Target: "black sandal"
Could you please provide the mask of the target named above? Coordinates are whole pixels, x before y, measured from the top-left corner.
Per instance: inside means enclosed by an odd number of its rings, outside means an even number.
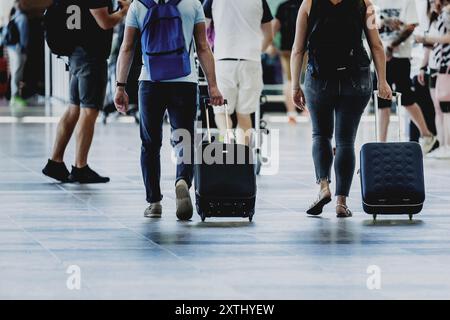
[[[323,211],[324,206],[331,202],[332,201],[331,197],[323,197],[325,198],[320,198],[316,200],[306,212],[309,215],[317,216],[321,214]]]
[[[345,209],[345,213],[337,213],[337,218],[348,218],[353,216],[353,215],[351,211],[346,205],[341,205],[339,204],[335,207],[339,208],[338,207]]]

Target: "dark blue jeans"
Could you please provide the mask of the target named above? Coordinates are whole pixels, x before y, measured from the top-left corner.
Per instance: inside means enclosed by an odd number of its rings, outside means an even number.
[[[361,117],[370,99],[373,88],[369,66],[360,69],[356,74],[339,79],[324,80],[313,76],[313,68],[309,64],[305,81],[305,93],[306,103],[310,112],[313,129],[313,157],[317,181],[325,179],[331,182],[331,169],[334,159],[332,144],[333,133],[335,134],[336,146],[336,153],[334,162],[336,181],[336,195],[348,197],[355,169],[355,151],[354,144]]]
[[[175,149],[176,154],[179,159],[184,159],[188,158],[189,161],[178,161],[177,165],[176,182],[182,179],[186,181],[190,188],[193,179],[194,143],[194,127],[197,105],[198,86],[194,83],[157,83],[141,80],[139,90],[140,130],[142,143],[141,156],[141,165],[144,183],[146,190],[146,198],[149,203],[160,201],[162,197],[160,185],[161,170],[160,157],[160,150],[162,145],[163,129],[163,121],[166,110],[168,111],[172,132],[171,142]],[[190,137],[190,139],[184,139],[174,131],[182,128]],[[188,152],[187,156],[184,152]]]

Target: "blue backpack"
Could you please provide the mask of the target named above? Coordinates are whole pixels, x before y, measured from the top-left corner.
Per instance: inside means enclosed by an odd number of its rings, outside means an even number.
[[[144,63],[153,81],[157,81],[172,80],[190,75],[191,71],[190,51],[186,51],[186,44],[184,36],[181,15],[177,7],[182,0],[170,0],[166,3],[160,0],[159,5],[153,0],[139,0],[148,10],[147,14],[145,18],[141,37],[142,51]]]

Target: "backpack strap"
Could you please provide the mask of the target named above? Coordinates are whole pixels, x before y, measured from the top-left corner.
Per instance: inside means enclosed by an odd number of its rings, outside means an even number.
[[[169,0],[168,3],[169,4],[176,6],[183,0]]]
[[[153,0],[137,0],[142,4],[148,9],[150,9],[156,6],[157,5],[155,1]]]

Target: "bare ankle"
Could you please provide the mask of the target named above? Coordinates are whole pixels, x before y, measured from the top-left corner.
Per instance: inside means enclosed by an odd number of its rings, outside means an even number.
[[[347,201],[347,197],[345,196],[337,196],[337,205],[339,206],[344,205],[342,206],[346,206],[347,202],[346,199]]]

